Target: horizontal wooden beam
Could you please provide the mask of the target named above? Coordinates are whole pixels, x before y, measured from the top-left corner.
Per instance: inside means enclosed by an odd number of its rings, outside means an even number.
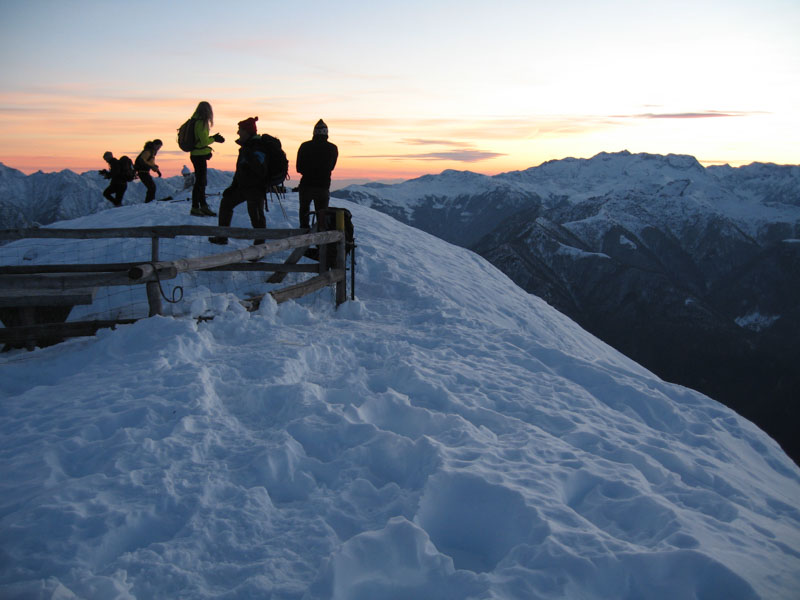
[[[14,275],[0,275],[0,293],[13,289],[49,289],[68,290],[78,288],[113,286],[128,286],[134,283],[144,283],[151,281],[171,279],[177,277],[177,271],[166,266],[156,272],[151,271],[149,276],[133,283],[126,272],[82,273]]]
[[[38,228],[0,230],[0,239],[50,238],[61,239],[94,239],[117,238],[172,238],[182,236],[219,236],[237,239],[281,239],[308,233],[309,229],[261,229],[190,225],[179,225],[175,226],[151,226],[115,228],[74,229]]]
[[[112,328],[117,325],[134,323],[137,319],[126,319],[122,320],[110,320],[80,321],[65,323],[55,323],[5,328],[0,328],[0,343],[11,344],[23,344],[31,340],[88,336],[94,335],[99,329]]]
[[[316,263],[306,263],[297,265],[282,263],[265,263],[259,262],[249,263],[238,263],[205,269],[208,271],[237,271],[260,272],[274,272],[287,273],[291,272],[306,273],[318,273],[320,266]]]
[[[60,264],[20,265],[0,266],[0,275],[21,274],[70,273],[87,273],[110,272],[127,272],[130,268],[139,264],[138,262],[130,262],[128,263],[106,263],[84,264]]]
[[[281,303],[293,299],[299,298],[332,284],[345,279],[346,273],[344,270],[334,269],[300,283],[270,292],[277,303]]]
[[[204,270],[219,266],[259,259],[263,257],[283,250],[317,244],[319,245],[341,241],[345,233],[338,231],[325,231],[300,235],[226,252],[194,258],[187,258],[171,261],[148,263],[144,263],[129,270],[128,274],[132,282],[136,283],[149,279],[154,272],[164,269],[173,268],[179,273],[192,270]]]
[[[85,289],[74,289],[67,291],[63,290],[49,289],[32,290],[26,289],[0,290],[0,307],[45,306],[63,306],[88,305],[92,303],[98,288],[87,288]]]
[[[77,273],[115,273],[124,272],[126,276],[126,284],[130,283],[126,273],[132,268],[140,265],[140,262],[129,262],[127,263],[81,264],[59,264],[37,265],[0,266],[0,276],[7,275],[27,275]],[[233,263],[208,269],[210,271],[259,271],[272,272],[276,271],[293,272],[318,272],[318,263],[309,263],[298,265],[292,265],[285,263],[248,262],[242,263]],[[2,287],[2,278],[0,278],[0,287]]]

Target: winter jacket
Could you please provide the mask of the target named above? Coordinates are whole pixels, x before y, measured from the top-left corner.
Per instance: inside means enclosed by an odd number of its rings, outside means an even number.
[[[214,142],[214,138],[209,135],[209,129],[207,123],[195,114],[192,118],[194,118],[195,148],[189,154],[193,156],[206,156],[212,154],[212,150],[209,145]]]
[[[106,171],[100,171],[104,174],[107,170],[108,176],[112,183],[115,184],[123,183],[128,184],[122,172],[122,167],[119,159],[112,157],[109,159],[105,159],[109,167]]]
[[[331,174],[335,167],[338,157],[338,149],[336,145],[328,141],[325,135],[315,135],[312,139],[301,144],[297,154],[296,167],[297,172],[301,174],[300,187],[314,187],[329,188],[331,183]]]
[[[241,145],[237,160],[236,169],[231,187],[238,187],[244,189],[262,190],[266,193],[265,173],[266,167],[265,161],[266,157],[259,147],[260,139],[260,135],[254,135]]]

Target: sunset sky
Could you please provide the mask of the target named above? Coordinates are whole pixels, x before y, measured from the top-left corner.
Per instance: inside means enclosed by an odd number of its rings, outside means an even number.
[[[157,159],[165,175],[174,175],[190,160],[176,145],[176,130],[202,99],[211,102],[215,112],[215,130],[227,137],[208,166],[233,170],[237,121],[258,115],[259,130],[280,137],[293,167],[298,145],[311,137],[314,122],[323,117],[341,154],[334,178],[403,179],[454,168],[492,174],[540,165],[543,161],[618,151],[691,154],[705,164],[800,163],[800,0],[625,1],[577,0],[417,1],[230,1],[0,0],[0,162],[28,173],[68,168],[78,172],[103,168],[103,151],[135,156],[147,140],[160,137],[165,143]]]

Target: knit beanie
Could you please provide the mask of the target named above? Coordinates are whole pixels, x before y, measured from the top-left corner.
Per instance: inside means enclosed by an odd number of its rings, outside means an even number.
[[[314,136],[321,135],[327,137],[328,135],[328,128],[324,121],[321,118],[316,124],[314,128]]]
[[[256,117],[251,117],[239,122],[238,125],[240,129],[247,131],[254,135],[257,133],[257,129],[256,122],[258,119],[257,115]]]

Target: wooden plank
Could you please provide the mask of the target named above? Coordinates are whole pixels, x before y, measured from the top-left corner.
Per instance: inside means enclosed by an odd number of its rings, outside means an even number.
[[[303,256],[308,248],[308,246],[302,247],[295,248],[286,260],[284,265],[296,265]],[[275,269],[275,273],[271,277],[267,279],[267,283],[281,283],[285,277],[288,270],[286,271]],[[318,272],[319,268],[318,264],[316,265],[308,265],[313,267],[314,271],[312,272]]]
[[[293,299],[299,298],[344,279],[346,276],[346,271],[335,269],[329,270],[322,274],[300,283],[270,292],[277,303],[281,303]]]
[[[279,272],[283,274],[291,272],[304,273],[318,273],[318,266],[315,264],[305,264],[295,265],[283,263],[265,263],[259,262],[249,263],[236,263],[207,269],[204,271],[237,271],[260,272]]]
[[[155,271],[169,268],[173,268],[179,273],[192,270],[202,270],[233,263],[259,259],[267,255],[288,249],[316,244],[325,244],[339,241],[345,234],[336,230],[316,233],[299,235],[289,238],[267,242],[263,244],[250,246],[246,248],[195,258],[186,258],[173,261],[150,263],[144,263],[131,269],[128,274],[132,282],[140,282],[151,277]]]
[[[14,265],[0,266],[0,275],[9,275],[18,274],[22,275],[31,274],[64,273],[87,273],[110,272],[126,272],[131,268],[141,263],[137,262],[129,262],[127,263],[106,263],[84,264],[52,264],[30,265]]]
[[[73,289],[68,291],[53,289],[28,290],[22,289],[0,290],[0,307],[45,306],[62,306],[87,305],[92,303],[98,288],[86,288],[84,289]]]
[[[127,273],[131,268],[139,266],[142,262],[129,262],[127,263],[81,264],[63,264],[4,266],[0,266],[0,276],[7,275],[28,275],[74,273],[90,273],[123,272]],[[305,264],[293,266],[297,261],[290,262],[288,258],[285,263],[250,262],[229,264],[211,268],[205,270],[214,271],[266,271],[271,272],[275,271],[290,272],[317,272],[319,267],[315,264]],[[305,248],[293,251],[301,250],[300,255],[297,260],[302,257]]]
[[[134,323],[137,319],[126,319],[122,320],[106,320],[84,321],[65,323],[51,323],[18,327],[0,328],[0,343],[14,345],[25,344],[30,340],[56,340],[69,337],[92,336],[100,329],[107,328],[112,328],[117,325]]]
[[[177,277],[177,271],[168,267],[164,267],[136,282],[132,282],[127,272],[80,273],[25,275],[0,275],[0,293],[12,289],[55,289],[66,290],[78,288],[113,286],[128,286],[134,283],[144,283],[158,279],[165,280]]]
[[[57,239],[95,239],[118,238],[173,238],[181,236],[220,236],[238,239],[281,239],[307,233],[308,229],[262,229],[188,225],[179,225],[175,226],[152,226],[117,228],[73,229],[41,228],[0,230],[0,239],[50,238]]]

